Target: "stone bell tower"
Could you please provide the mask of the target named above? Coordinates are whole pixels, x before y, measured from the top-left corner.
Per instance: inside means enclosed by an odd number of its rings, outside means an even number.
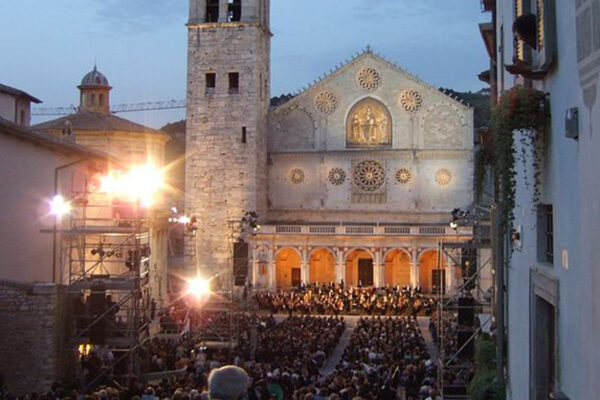
[[[186,216],[197,218],[197,229],[194,236],[187,235],[185,250],[185,265],[188,272],[196,271],[206,276],[211,276],[218,272],[230,270],[232,265],[232,236],[239,232],[241,219],[247,211],[256,211],[260,217],[265,217],[267,190],[267,114],[270,98],[270,39],[269,12],[270,0],[190,0],[190,15],[188,25],[188,51],[185,198]]]

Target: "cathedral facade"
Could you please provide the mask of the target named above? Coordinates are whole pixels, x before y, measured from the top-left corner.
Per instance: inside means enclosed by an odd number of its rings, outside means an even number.
[[[235,247],[248,245],[248,280],[256,286],[270,289],[291,287],[304,283],[343,282],[350,285],[379,286],[389,285],[418,286],[431,291],[439,284],[451,288],[456,284],[460,269],[438,249],[441,241],[466,241],[472,237],[470,227],[449,228],[450,213],[454,208],[468,209],[473,201],[473,110],[367,49],[300,93],[269,106],[270,55],[269,0],[218,1],[191,0],[189,30],[186,192],[186,213],[197,217],[199,225],[195,235],[187,238],[186,249],[187,267],[205,275],[233,269],[234,254],[246,255]],[[257,211],[260,226],[244,235],[241,221],[247,211]]]

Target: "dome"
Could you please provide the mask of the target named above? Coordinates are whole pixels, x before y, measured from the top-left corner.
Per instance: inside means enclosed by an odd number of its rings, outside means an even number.
[[[83,77],[82,81],[80,86],[91,87],[95,86],[98,87],[110,87],[107,79],[102,73],[97,70],[96,66],[94,66],[94,69]]]

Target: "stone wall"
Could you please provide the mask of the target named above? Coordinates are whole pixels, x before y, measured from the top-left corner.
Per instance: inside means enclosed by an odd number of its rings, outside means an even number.
[[[54,380],[65,380],[67,361],[64,350],[66,325],[67,297],[66,287],[52,284],[24,284],[0,281],[0,319],[2,326],[0,330],[0,372],[11,394],[16,395],[34,392],[46,393]]]

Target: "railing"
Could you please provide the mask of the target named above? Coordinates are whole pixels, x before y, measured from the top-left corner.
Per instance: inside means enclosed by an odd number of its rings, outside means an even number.
[[[309,233],[314,234],[335,234],[336,232],[336,227],[334,226],[309,226]]]
[[[448,226],[436,225],[428,226],[388,225],[373,226],[375,225],[262,225],[257,234],[309,235],[344,235],[359,236],[363,235],[388,236],[444,236],[448,237],[465,236],[472,236],[473,232],[472,227],[459,227],[455,230]]]

